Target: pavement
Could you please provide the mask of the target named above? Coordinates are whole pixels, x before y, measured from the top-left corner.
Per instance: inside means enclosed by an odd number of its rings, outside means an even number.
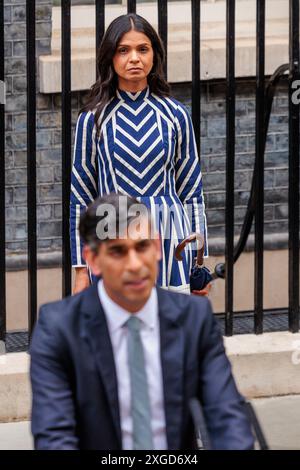
[[[300,395],[276,397],[257,399],[251,401],[255,409],[259,421],[263,430],[270,449],[275,450],[300,450]],[[33,449],[33,445],[30,430],[30,421],[23,421],[25,422],[0,423],[0,450],[28,450]]]

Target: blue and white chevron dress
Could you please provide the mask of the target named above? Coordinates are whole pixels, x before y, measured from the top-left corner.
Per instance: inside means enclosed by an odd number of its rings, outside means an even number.
[[[70,224],[72,263],[74,267],[85,265],[82,255],[82,245],[78,230],[80,214],[97,196],[113,192],[133,196],[150,208],[162,241],[162,256],[158,284],[164,288],[189,293],[189,275],[195,253],[194,247],[187,247],[180,262],[175,260],[174,251],[178,243],[193,231],[202,232],[206,237],[206,223],[202,184],[202,178],[191,119],[185,107],[174,98],[160,97],[150,92],[149,87],[135,94],[117,90],[116,97],[111,100],[104,110],[100,138],[97,136],[93,112],[83,112],[77,120],[72,177],[70,215]]]

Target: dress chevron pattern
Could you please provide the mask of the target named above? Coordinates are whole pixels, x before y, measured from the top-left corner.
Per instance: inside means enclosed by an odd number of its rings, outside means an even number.
[[[97,136],[93,111],[81,113],[77,121],[72,176],[70,215],[70,226],[72,261],[73,266],[85,266],[82,256],[82,245],[78,230],[80,214],[96,197],[113,192],[135,197],[149,208],[161,238],[162,254],[158,284],[164,288],[189,293],[189,275],[195,253],[195,247],[189,246],[183,256],[183,262],[175,261],[174,252],[177,244],[192,231],[202,232],[207,240],[207,228],[203,195],[202,178],[191,119],[185,107],[174,98],[160,97],[150,92],[149,87],[135,94],[119,90],[103,111],[100,137]]]

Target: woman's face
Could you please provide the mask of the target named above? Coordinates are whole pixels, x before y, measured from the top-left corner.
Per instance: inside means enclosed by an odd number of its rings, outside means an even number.
[[[154,55],[150,39],[143,33],[132,30],[124,34],[119,43],[113,58],[113,66],[119,80],[119,88],[128,91],[137,91],[141,90],[147,86],[147,77],[152,68],[153,64]]]

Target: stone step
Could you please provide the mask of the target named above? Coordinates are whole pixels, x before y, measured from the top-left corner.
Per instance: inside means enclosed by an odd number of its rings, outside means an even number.
[[[300,333],[294,334],[287,332],[277,332],[260,335],[239,335],[225,338],[225,347],[233,368],[233,372],[239,389],[243,395],[249,399],[261,397],[265,397],[300,394]],[[1,354],[0,359],[0,422],[27,420],[30,416],[31,396],[28,372],[29,372],[29,356],[26,352]]]

